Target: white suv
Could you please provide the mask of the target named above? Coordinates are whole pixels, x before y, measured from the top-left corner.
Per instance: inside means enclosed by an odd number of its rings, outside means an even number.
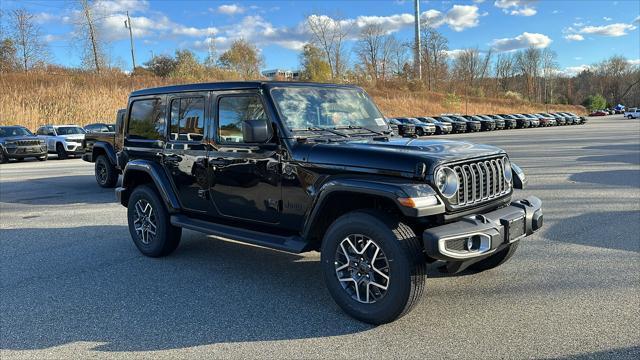
[[[629,111],[625,111],[624,116],[625,117],[629,119],[638,118],[640,118],[640,108],[630,108]]]
[[[47,125],[39,128],[36,133],[40,139],[45,140],[48,152],[57,154],[58,159],[66,159],[70,155],[79,155],[84,153],[84,149],[82,145],[86,132],[82,127],[75,125]]]

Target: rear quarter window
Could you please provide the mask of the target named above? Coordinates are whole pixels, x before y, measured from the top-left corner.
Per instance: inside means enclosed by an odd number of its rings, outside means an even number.
[[[132,103],[128,124],[127,133],[129,139],[152,140],[163,140],[165,136],[166,122],[166,115],[165,102],[158,98],[154,99],[137,100]]]

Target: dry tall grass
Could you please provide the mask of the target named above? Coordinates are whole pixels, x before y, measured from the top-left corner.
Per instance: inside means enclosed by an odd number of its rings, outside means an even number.
[[[99,76],[86,74],[49,74],[35,73],[2,74],[0,82],[0,125],[19,124],[33,130],[44,124],[74,124],[83,125],[95,122],[114,122],[116,110],[126,106],[127,97],[130,92],[137,89],[186,82],[180,79],[164,79],[153,77],[131,77],[121,74],[112,74]],[[372,89],[370,93],[377,104],[386,116],[403,116],[435,115],[448,112],[476,114],[489,113],[535,112],[546,110],[544,105],[515,100],[484,98],[452,99],[443,94],[424,92],[413,93],[399,90],[387,91]],[[580,106],[572,106],[550,105],[549,110],[584,113],[584,108]]]

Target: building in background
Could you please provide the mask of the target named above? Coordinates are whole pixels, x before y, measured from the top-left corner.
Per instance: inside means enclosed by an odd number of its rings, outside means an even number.
[[[295,80],[299,80],[300,76],[300,70],[291,70],[273,69],[271,70],[266,70],[262,71],[262,75],[270,80],[285,80],[290,81]]]

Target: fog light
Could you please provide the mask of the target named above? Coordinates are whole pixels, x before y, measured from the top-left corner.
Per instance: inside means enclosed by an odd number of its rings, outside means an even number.
[[[474,244],[473,237],[468,237],[466,241],[466,245],[465,246],[468,251],[473,251],[474,249]]]

